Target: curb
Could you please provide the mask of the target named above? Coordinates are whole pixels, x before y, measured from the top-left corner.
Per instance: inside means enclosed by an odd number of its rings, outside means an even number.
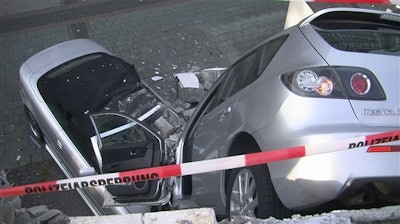
[[[210,208],[202,208],[198,209],[194,209],[182,210],[159,212],[147,213],[140,214],[140,213],[135,214],[121,215],[99,216],[91,216],[73,217],[69,217],[71,224],[115,224],[126,223],[149,224],[168,224],[185,223],[208,224],[215,224],[217,223],[214,210]]]
[[[237,217],[230,221],[227,219],[223,220],[218,224],[234,224],[241,223],[264,224],[312,224],[316,223],[335,224],[349,224],[372,223],[382,223],[389,224],[400,223],[400,205],[395,206],[389,206],[381,208],[353,210],[337,210],[327,213],[303,216],[299,215],[294,215],[290,218],[286,218],[281,220],[271,217],[267,219],[260,219],[245,217]],[[201,208],[197,209],[169,211],[138,214],[121,215],[101,216],[69,217],[71,224],[114,224],[127,223],[150,224],[187,224],[191,223],[196,224],[216,224],[218,223],[215,216],[214,210],[210,208]]]

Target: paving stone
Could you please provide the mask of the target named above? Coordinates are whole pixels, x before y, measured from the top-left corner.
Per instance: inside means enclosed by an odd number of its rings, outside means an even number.
[[[156,127],[160,130],[161,134],[164,138],[166,138],[174,131],[174,127],[163,117],[161,115],[155,122]]]
[[[64,220],[65,220],[64,222],[60,222],[60,224],[67,223],[69,222],[68,219],[64,219],[60,217],[61,218],[55,218],[58,216],[64,216],[61,211],[60,211],[56,209],[50,209],[43,214],[39,216],[32,219],[31,222],[32,223],[48,223],[53,219],[55,219],[59,221]]]
[[[4,16],[19,13],[48,8],[61,5],[59,0],[48,0],[44,1],[30,0],[2,0],[0,10],[0,16]]]
[[[28,134],[27,122],[25,118],[24,110],[19,92],[18,73],[19,67],[23,61],[38,51],[50,46],[68,39],[68,31],[66,26],[59,26],[55,27],[43,27],[35,30],[31,30],[24,32],[17,32],[6,34],[0,34],[1,49],[0,55],[6,59],[0,61],[0,101],[3,106],[0,115],[2,121],[0,131],[0,150],[2,155],[0,159],[0,169],[9,169],[32,162],[39,162],[51,158],[45,150],[35,150],[35,146],[30,142]],[[19,154],[21,158],[18,162],[16,159]]]
[[[199,79],[195,74],[195,73],[190,72],[188,73],[180,73],[175,75],[177,80],[176,79],[176,84],[177,92],[179,99],[185,102],[193,103],[197,103],[201,101],[204,96],[205,91],[204,90],[203,86],[200,84]]]
[[[29,223],[32,219],[32,218],[28,211],[24,208],[23,209],[19,209],[16,211],[16,215],[15,224],[24,224]]]
[[[47,206],[45,205],[38,205],[40,206],[35,206],[27,209],[27,210],[30,214],[30,215],[34,217],[38,217],[42,215],[48,211],[49,210]]]

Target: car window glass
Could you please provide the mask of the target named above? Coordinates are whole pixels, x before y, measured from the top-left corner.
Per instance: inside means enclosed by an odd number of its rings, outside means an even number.
[[[274,56],[287,38],[288,34],[274,39],[262,45],[253,52],[249,54],[240,61],[236,63],[227,69],[224,73],[221,81],[216,91],[205,110],[204,115],[208,113],[227,99],[257,79],[262,73],[270,63]]]
[[[337,12],[324,14],[312,20],[311,25],[326,43],[338,50],[350,52],[357,52],[375,54],[395,55],[400,56],[400,43],[399,20],[391,18],[392,15],[370,13],[348,12],[337,13]]]
[[[261,46],[258,50],[259,57],[258,72],[254,74],[256,74],[256,75],[253,80],[256,80],[262,73],[269,64],[275,55],[286,39],[287,39],[288,35],[285,35],[272,40]]]
[[[222,83],[221,88],[217,96],[214,100],[213,105],[210,109],[214,108],[224,101],[226,98],[230,97],[257,79],[262,73],[269,64],[276,53],[282,45],[286,39],[288,35],[285,35],[272,40],[261,46],[255,51],[251,53],[240,61],[228,69],[225,73],[225,79]]]
[[[230,97],[242,89],[250,83],[253,73],[257,71],[254,65],[256,57],[256,52],[253,52],[237,63],[232,66],[225,74],[225,79],[222,84],[220,88],[216,98],[215,97],[213,108],[214,108],[224,101],[229,97]]]
[[[111,146],[116,146],[120,145],[138,143],[147,141],[153,137],[150,133],[139,124],[134,121],[123,116],[109,114],[107,115],[92,116],[96,125],[96,127],[100,135],[101,139],[101,143],[102,147]]]
[[[153,156],[158,155],[160,143],[159,139],[147,129],[137,122],[130,118],[119,114],[106,113],[104,114],[91,115],[90,117],[96,129],[96,135],[91,137],[92,146],[98,162],[100,171],[103,172],[110,172],[121,171],[146,167],[150,167],[154,161],[160,161],[157,159],[153,160]]]

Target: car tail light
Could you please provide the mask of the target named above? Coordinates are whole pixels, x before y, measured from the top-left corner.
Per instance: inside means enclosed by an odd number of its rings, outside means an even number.
[[[371,153],[378,152],[400,152],[400,146],[372,146],[368,148],[367,152]]]
[[[299,70],[287,73],[281,76],[282,81],[289,90],[298,95],[306,97],[335,98],[342,99],[349,98],[347,99],[368,100],[385,100],[386,98],[381,86],[372,72],[362,68],[352,67],[314,67]]]
[[[364,95],[368,93],[370,89],[371,83],[367,75],[363,74],[364,73],[357,72],[351,76],[350,85],[352,89],[356,94],[360,95]]]
[[[332,80],[324,76],[322,76],[318,78],[316,82],[316,91],[319,95],[323,96],[327,96],[331,94],[333,90],[333,84]]]

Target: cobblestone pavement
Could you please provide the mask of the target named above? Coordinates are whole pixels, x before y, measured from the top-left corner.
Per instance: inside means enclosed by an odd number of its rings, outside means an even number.
[[[8,169],[32,162],[39,162],[50,158],[47,153],[34,147],[28,138],[28,131],[18,90],[18,69],[22,62],[35,53],[47,47],[66,40],[83,37],[94,39],[107,48],[130,63],[134,63],[142,78],[146,79],[158,73],[165,78],[160,83],[163,87],[157,86],[166,95],[170,95],[170,84],[174,73],[186,71],[194,65],[202,68],[218,66],[227,66],[243,53],[270,35],[283,29],[288,2],[248,0],[219,0],[215,1],[199,0],[148,0],[144,1],[118,0],[111,1],[75,0],[20,1],[2,0],[0,10],[0,101],[2,110],[0,112],[0,169]]]

